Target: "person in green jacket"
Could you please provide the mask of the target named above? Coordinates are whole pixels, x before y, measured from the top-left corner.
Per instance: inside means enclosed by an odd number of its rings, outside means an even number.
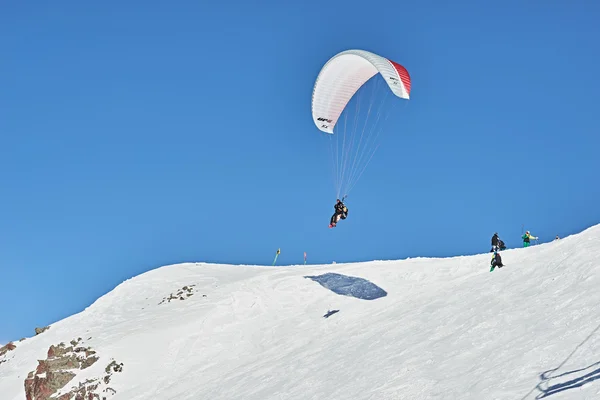
[[[527,232],[522,236],[523,242],[523,247],[527,247],[530,246],[530,240],[537,240],[538,238],[539,237],[532,236],[529,231],[525,231]]]

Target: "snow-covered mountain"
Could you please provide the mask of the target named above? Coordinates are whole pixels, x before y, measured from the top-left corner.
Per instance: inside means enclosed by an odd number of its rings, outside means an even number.
[[[82,312],[39,330],[37,336],[9,343],[0,350],[0,400],[78,399],[151,400],[243,399],[248,400],[291,399],[536,399],[548,397],[559,399],[600,399],[600,334],[600,224],[573,236],[540,245],[501,252],[506,267],[489,272],[490,253],[441,259],[428,258],[329,265],[276,267],[188,263],[162,267],[125,281]]]

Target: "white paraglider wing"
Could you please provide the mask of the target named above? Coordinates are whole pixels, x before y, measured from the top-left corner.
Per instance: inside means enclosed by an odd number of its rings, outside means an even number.
[[[364,50],[349,50],[340,53],[331,58],[322,68],[315,82],[312,98],[312,115],[315,125],[323,132],[332,134],[339,117],[349,101],[362,85],[379,72],[393,93],[400,98],[409,99],[411,82],[408,72],[403,66],[385,58]]]

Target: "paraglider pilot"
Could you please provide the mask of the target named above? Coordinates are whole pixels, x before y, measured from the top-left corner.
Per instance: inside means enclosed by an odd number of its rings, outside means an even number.
[[[335,211],[331,218],[329,227],[331,228],[336,226],[340,219],[346,219],[348,214],[348,210],[344,203],[339,199],[337,199],[336,203],[334,206]]]

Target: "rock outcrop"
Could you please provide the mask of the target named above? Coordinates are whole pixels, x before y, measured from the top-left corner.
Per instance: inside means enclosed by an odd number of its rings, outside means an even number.
[[[7,362],[6,356],[9,351],[13,351],[16,347],[16,345],[12,342],[10,342],[5,345],[1,347],[0,348],[0,365],[5,362]]]
[[[162,301],[158,305],[165,303],[166,302],[171,302],[171,300],[184,300],[190,297],[194,294],[194,290],[193,287],[197,285],[188,285],[190,286],[185,286],[182,288],[178,290],[176,294],[171,293],[168,297],[164,297]]]
[[[46,360],[38,360],[38,365],[35,371],[30,372],[24,383],[26,400],[46,400],[50,398],[60,400],[106,400],[108,395],[117,393],[114,389],[106,387],[113,373],[122,371],[123,365],[117,363],[113,360],[105,369],[105,375],[79,382],[74,386],[66,387],[76,377],[78,372],[94,365],[99,359],[95,351],[89,347],[81,346],[81,337],[76,340],[71,340],[69,348],[63,343],[49,347]]]
[[[50,326],[47,326],[42,328],[36,327],[35,330],[35,334],[38,335],[44,332],[50,328]]]
[[[15,350],[16,346],[13,342],[9,342],[9,343],[1,347],[0,348],[0,356],[3,356],[9,351]]]

